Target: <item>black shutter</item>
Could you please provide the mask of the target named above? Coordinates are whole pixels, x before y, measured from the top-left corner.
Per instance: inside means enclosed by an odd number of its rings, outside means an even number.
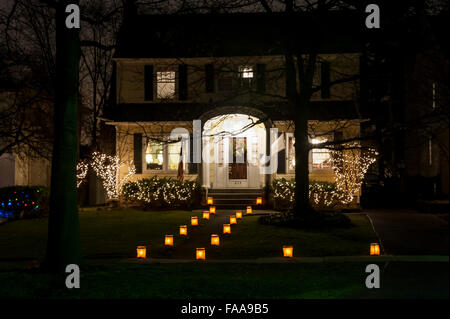
[[[334,134],[334,141],[339,142],[343,140],[343,131],[335,131]]]
[[[321,63],[321,97],[324,98],[330,98],[330,63],[325,61]]]
[[[144,98],[146,101],[153,100],[153,65],[145,65],[144,70],[144,84],[145,96]]]
[[[284,148],[284,149],[278,152],[278,161],[277,172],[278,174],[282,174],[286,173],[286,148]],[[285,133],[281,132],[283,133],[279,133],[279,134],[278,138]]]
[[[214,83],[214,65],[212,64],[206,64],[205,67],[205,91],[208,93],[213,93],[215,88]]]
[[[257,64],[256,67],[257,87],[257,91],[260,92],[265,92],[266,88],[266,80],[265,75],[266,65],[264,64]]]
[[[140,133],[136,133],[133,135],[134,139],[134,163],[136,171],[136,174],[141,174],[142,172],[142,134]]]
[[[187,78],[187,65],[185,64],[180,64],[178,69],[179,79],[178,85],[179,95],[179,100],[187,100],[188,93]]]
[[[198,164],[193,162],[194,160],[193,151],[194,145],[193,141],[193,137],[191,134],[189,144],[190,151],[189,149],[190,155],[190,161],[188,165],[188,170],[189,174],[196,174],[198,171]]]

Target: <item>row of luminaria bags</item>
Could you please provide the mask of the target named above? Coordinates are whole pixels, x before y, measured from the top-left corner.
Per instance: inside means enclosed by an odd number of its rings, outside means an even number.
[[[242,210],[236,210],[235,215],[231,215],[228,224],[223,224],[223,234],[231,234],[231,225],[237,224],[237,220],[242,218]],[[283,256],[289,258],[293,257],[293,245],[286,245],[282,247]],[[197,260],[206,260],[206,248],[196,248],[196,252],[195,256]],[[209,211],[204,211],[202,217],[205,220],[209,220],[211,215],[215,215],[216,211],[216,206],[210,206]],[[380,247],[378,243],[370,243],[370,255],[380,255]],[[146,258],[146,246],[137,246],[137,258]],[[219,246],[220,242],[220,237],[216,234],[211,234],[211,240],[210,242],[211,246]],[[174,235],[165,235],[165,246],[173,246],[174,242]],[[188,230],[187,225],[179,225],[179,236],[187,236]],[[191,226],[198,226],[199,222],[197,216],[191,216]],[[246,213],[248,215],[254,214],[251,206],[247,206]],[[207,197],[207,205],[212,205],[213,203],[213,197]],[[256,200],[256,204],[262,204],[262,198],[258,197]]]

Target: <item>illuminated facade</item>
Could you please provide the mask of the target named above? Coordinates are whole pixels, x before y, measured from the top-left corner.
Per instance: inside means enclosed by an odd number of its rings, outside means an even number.
[[[294,178],[295,156],[294,122],[287,106],[285,80],[285,60],[280,51],[259,39],[252,39],[250,44],[240,46],[242,37],[252,33],[236,34],[236,30],[223,29],[224,25],[201,16],[213,28],[217,27],[214,40],[201,38],[190,47],[183,47],[187,38],[192,38],[198,30],[190,30],[162,32],[159,36],[149,35],[154,46],[146,50],[127,38],[115,59],[115,103],[117,110],[115,121],[107,123],[116,127],[116,153],[126,161],[132,160],[136,168],[134,179],[155,176],[171,176],[176,178],[180,171],[180,159],[185,180],[198,180],[203,187],[210,189],[229,189],[233,188],[260,189],[274,178]],[[358,114],[359,80],[330,85],[344,73],[358,75],[360,55],[356,50],[336,51],[325,50],[318,55],[313,85],[322,88],[312,95],[309,128],[310,142],[312,146],[340,139],[351,139],[360,136],[360,124],[366,120]],[[329,148],[319,147],[310,150],[309,161],[310,180],[335,182],[336,177],[331,163]],[[139,16],[135,25],[153,25],[150,17]],[[170,140],[170,135],[175,128],[180,136],[188,136],[183,142]],[[194,154],[195,134],[201,134],[199,155]],[[275,160],[276,168],[267,174],[262,168]],[[270,137],[270,129],[277,129],[276,144]],[[198,120],[200,132],[195,132],[194,120]],[[275,143],[275,158],[268,159]],[[171,42],[162,38],[162,34],[170,34]],[[237,19],[236,23],[246,25],[247,21]],[[196,157],[201,161],[193,162]]]

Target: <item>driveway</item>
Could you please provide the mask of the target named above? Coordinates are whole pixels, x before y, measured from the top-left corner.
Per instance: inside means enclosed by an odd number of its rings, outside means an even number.
[[[448,221],[431,214],[420,213],[416,211],[403,209],[377,209],[375,210],[367,210],[365,211],[372,221],[375,230],[381,239],[385,254],[400,255],[449,255],[449,244]]]

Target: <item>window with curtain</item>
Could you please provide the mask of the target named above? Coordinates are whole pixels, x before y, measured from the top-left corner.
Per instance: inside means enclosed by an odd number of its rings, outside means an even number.
[[[145,157],[146,165],[146,169],[149,170],[163,170],[164,164],[164,146],[162,142],[157,141],[149,139],[147,141]]]
[[[287,162],[288,173],[290,171],[294,171],[295,169],[295,146],[294,148],[295,142],[295,138],[291,135],[292,136],[287,136],[287,142],[288,144],[287,149],[288,153],[287,151],[288,164]]]
[[[169,143],[168,146],[168,170],[177,170],[180,160],[181,142],[177,142],[175,143]]]
[[[162,71],[160,72],[156,72],[157,85],[156,89],[157,93],[157,98],[160,99],[174,99],[175,95],[175,82],[176,78],[175,73],[174,71]]]
[[[254,75],[253,68],[252,66],[240,66],[239,69],[239,74],[241,86],[245,87],[249,87],[252,83]]]
[[[315,169],[331,169],[332,167],[330,150],[329,150],[325,148],[313,148],[311,152],[312,152],[312,168]],[[312,145],[313,144],[320,144],[328,141],[331,138],[328,136],[319,136],[321,137],[316,137],[311,140]]]

